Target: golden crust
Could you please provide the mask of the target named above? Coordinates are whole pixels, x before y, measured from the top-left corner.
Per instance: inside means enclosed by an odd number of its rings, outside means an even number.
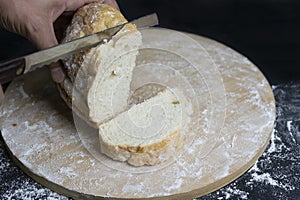
[[[91,3],[78,9],[78,10],[74,15],[70,25],[67,29],[63,42],[67,42],[78,38],[98,32],[120,24],[127,22],[125,18],[121,13],[121,12],[113,8],[106,4],[96,3]],[[78,71],[85,59],[85,55],[91,51],[87,50],[76,54],[72,56],[68,59],[64,61],[67,71],[67,73],[71,81],[74,82],[76,76]],[[132,24],[128,24],[118,33],[132,32],[137,31],[136,26]]]
[[[179,130],[177,130],[168,136],[168,137],[161,141],[160,142],[145,146],[120,146],[119,144],[118,148],[119,148],[126,151],[134,153],[146,153],[159,150],[165,148],[169,145],[171,141],[179,135]]]
[[[65,41],[69,41],[78,38],[97,32],[101,31],[127,21],[121,13],[117,10],[105,4],[97,3],[92,3],[79,8],[78,10],[74,15],[70,26],[67,31]],[[79,25],[81,29],[74,30],[76,25]]]
[[[179,130],[176,130],[165,139],[160,142],[146,146],[142,147],[142,146],[137,147],[121,146],[116,146],[107,143],[103,141],[100,136],[101,152],[113,159],[120,161],[124,161],[131,165],[135,166],[152,165],[158,164],[168,159],[174,155],[174,149],[175,151],[180,147],[182,139],[179,133]]]

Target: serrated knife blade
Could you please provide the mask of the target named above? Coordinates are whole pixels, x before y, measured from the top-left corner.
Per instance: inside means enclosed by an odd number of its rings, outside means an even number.
[[[124,27],[127,23],[131,23],[136,24],[137,28],[141,28],[153,26],[158,25],[158,18],[156,14],[147,15],[134,20],[130,22],[127,22],[105,30],[77,39],[42,50],[34,53],[17,58],[1,63],[0,64],[0,84],[6,83],[12,80],[16,77],[29,72],[66,57],[80,51],[88,49],[96,46],[102,43],[108,42],[114,35]]]

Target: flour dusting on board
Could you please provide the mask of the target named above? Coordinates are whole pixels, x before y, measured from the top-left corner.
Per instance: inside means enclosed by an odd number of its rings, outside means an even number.
[[[26,175],[18,168],[14,164],[9,157],[7,153],[4,149],[4,144],[2,140],[0,142],[0,180],[2,180],[0,187],[0,199],[15,200],[29,200],[36,199],[59,200],[68,200],[69,198],[60,195],[50,190],[45,188],[31,179]]]
[[[300,168],[299,161],[300,157],[299,150],[300,140],[298,139],[300,135],[300,117],[298,114],[300,111],[300,103],[298,106],[290,103],[300,102],[299,97],[294,95],[298,92],[294,90],[287,93],[285,86],[276,85],[272,87],[278,102],[277,113],[277,121],[268,146],[266,150],[263,154],[250,170],[241,177],[229,185],[217,191],[199,199],[199,200],[210,199],[218,199],[222,200],[227,199],[253,199],[264,198],[266,194],[269,198],[278,199],[297,199],[299,196],[300,187],[299,182],[300,181],[299,174]],[[286,120],[287,113],[295,113]],[[294,98],[287,100],[286,99],[289,94]],[[298,91],[300,88],[300,83],[298,86]]]
[[[203,124],[207,118],[211,124],[216,125],[214,120],[217,115],[222,115],[213,108],[221,105],[210,105],[205,100],[202,107],[197,114],[203,114],[207,116],[195,115],[193,119],[193,125],[201,124],[201,126],[191,127],[191,135],[194,140],[192,144],[184,148],[194,148],[182,153],[177,161],[163,169],[147,173],[133,174],[129,175],[125,172],[116,170],[102,164],[89,155],[81,143],[72,122],[65,115],[66,111],[62,107],[59,112],[55,109],[58,102],[59,97],[51,99],[46,96],[42,96],[38,100],[44,104],[28,102],[17,111],[25,115],[17,115],[19,121],[29,121],[17,126],[13,126],[14,117],[6,118],[2,127],[2,133],[5,141],[14,141],[7,144],[17,157],[22,157],[21,161],[35,173],[57,184],[62,184],[66,188],[86,194],[117,197],[138,198],[164,195],[171,195],[207,186],[229,175],[231,171],[237,170],[240,166],[235,165],[238,159],[241,166],[246,165],[268,140],[266,136],[272,127],[273,115],[266,114],[269,109],[270,113],[274,112],[274,105],[266,103],[271,100],[263,98],[270,95],[269,88],[262,88],[264,77],[256,74],[253,65],[238,54],[232,53],[223,56],[228,61],[226,66],[219,65],[220,69],[227,67],[231,73],[221,73],[225,80],[236,78],[234,73],[249,73],[248,79],[236,79],[235,83],[243,81],[243,84],[231,86],[225,81],[225,89],[237,94],[231,96],[225,109],[237,111],[227,117],[221,133],[213,126],[206,130]],[[228,188],[226,192],[226,197],[232,193],[244,197],[249,194],[237,188]],[[195,95],[206,97],[207,89],[203,83]],[[49,121],[49,116],[57,116],[58,124]],[[183,68],[182,72],[193,75],[191,68]],[[36,144],[34,152],[28,151],[28,145]],[[198,76],[192,78],[193,83],[199,81]],[[15,110],[15,105],[11,104],[7,109]],[[38,120],[46,122],[35,127]],[[217,94],[213,87],[209,94]],[[20,134],[23,130],[27,134],[25,138]],[[260,90],[261,92],[247,93],[251,91]],[[207,98],[211,104],[214,98]],[[190,156],[192,152],[199,152],[193,156]],[[22,91],[16,91],[21,96]],[[217,114],[212,119],[211,114]],[[32,113],[24,112],[29,109]],[[237,115],[238,111],[244,115]],[[43,145],[46,141],[48,146]],[[235,66],[240,66],[241,70]],[[235,133],[234,138],[231,133]],[[259,85],[255,87],[258,81]]]

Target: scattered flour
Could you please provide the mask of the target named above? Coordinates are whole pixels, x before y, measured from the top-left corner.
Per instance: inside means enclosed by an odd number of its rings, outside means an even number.
[[[249,193],[238,189],[239,188],[233,187],[234,188],[228,187],[230,188],[226,188],[225,194],[225,196],[226,194],[225,199],[230,199],[232,194],[239,196],[240,199],[248,199],[248,197]]]
[[[11,200],[19,199],[22,200],[44,199],[49,200],[68,200],[68,198],[66,197],[64,197],[52,192],[48,189],[39,189],[27,182],[23,185],[24,188],[19,189],[9,192],[11,191],[7,191],[3,196],[4,199]]]
[[[272,173],[266,170],[268,168],[261,167],[260,164],[269,160],[272,154],[279,154],[283,151],[289,149],[281,138],[276,130],[275,130],[272,135],[269,147],[259,160],[242,178],[237,180],[231,184],[219,190],[215,193],[203,198],[218,199],[248,199],[250,195],[251,187],[257,184],[262,184],[283,189],[287,191],[298,189],[299,186],[293,185],[293,183],[286,183],[275,177],[274,177]],[[27,200],[32,199],[63,200],[67,200],[68,198],[59,195],[48,189],[44,188],[24,175],[18,168],[12,166],[11,162],[7,155],[3,150],[4,146],[0,140],[0,180],[4,179],[6,174],[11,174],[12,177],[8,178],[11,182],[9,184],[0,186],[0,195],[1,199],[23,199]],[[170,191],[182,186],[182,179],[178,179],[171,187],[166,188]],[[291,135],[292,137],[293,121],[286,121],[286,127]],[[68,168],[62,168],[61,173],[68,173],[69,176],[73,176],[73,172]],[[254,103],[257,99],[257,94],[253,93],[252,95]],[[27,94],[23,91],[20,91],[25,99]],[[242,190],[239,186],[244,184],[247,187]],[[277,86],[272,86],[273,90],[277,89]],[[127,190],[135,189],[131,187],[128,187]],[[14,177],[12,176],[16,173],[19,174]],[[238,184],[239,181],[245,181]],[[249,62],[246,59],[245,62]]]
[[[296,150],[298,145],[295,138],[299,132],[297,126],[300,123],[289,119],[288,121],[277,121],[270,140],[269,146],[257,162],[253,165],[251,169],[240,178],[223,188],[215,192],[201,198],[197,200],[216,199],[220,200],[229,199],[253,199],[252,192],[257,195],[262,194],[261,190],[268,190],[268,194],[272,193],[277,199],[295,199],[285,195],[292,193],[296,193],[300,191],[299,184],[299,177],[295,174],[299,173],[299,163],[299,155]],[[281,112],[276,112],[278,117],[285,113]],[[286,166],[285,162],[287,159],[290,163],[290,166]],[[271,89],[275,90],[276,88],[281,89],[274,85]],[[281,164],[277,162],[283,162]]]

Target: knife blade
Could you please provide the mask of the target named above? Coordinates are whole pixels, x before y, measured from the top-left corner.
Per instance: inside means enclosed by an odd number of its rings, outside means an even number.
[[[89,49],[98,45],[102,43],[106,43],[119,31],[123,28],[126,24],[131,23],[135,24],[137,28],[143,28],[158,25],[158,18],[155,12],[154,14],[147,15],[134,20],[130,22],[123,23],[114,27],[105,30],[86,36],[61,44],[27,55],[4,62],[0,64],[0,83],[3,84],[8,82],[21,75],[29,72],[66,57],[80,51]]]

